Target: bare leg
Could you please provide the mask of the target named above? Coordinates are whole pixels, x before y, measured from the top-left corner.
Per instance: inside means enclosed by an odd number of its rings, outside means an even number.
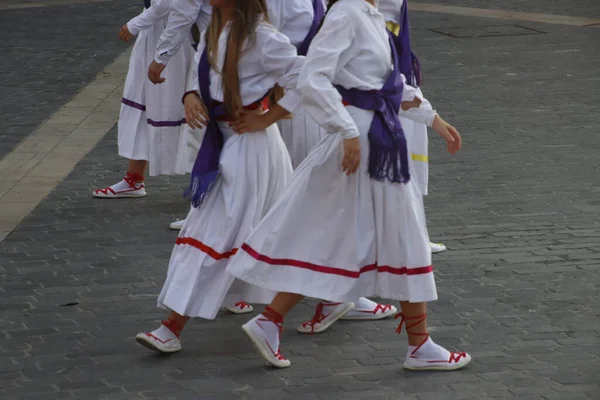
[[[127,172],[131,173],[132,175],[136,175],[144,176],[148,163],[148,161],[144,160],[129,160]]]
[[[304,298],[304,296],[297,294],[293,293],[279,292],[275,297],[269,306],[269,307],[275,311],[283,317],[285,317],[294,306]]]
[[[426,316],[427,310],[426,303],[422,302],[420,303],[400,302],[402,313],[407,325],[406,333],[407,332],[409,346],[418,346],[423,342],[423,338],[427,335],[427,320]]]
[[[179,329],[180,332],[188,321],[189,321],[190,317],[180,315],[174,311],[169,315],[168,319],[169,321],[173,321],[175,324]]]

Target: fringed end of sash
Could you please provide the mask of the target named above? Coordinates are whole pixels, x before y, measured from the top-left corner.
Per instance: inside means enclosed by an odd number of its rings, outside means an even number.
[[[206,195],[211,189],[216,179],[218,174],[218,170],[206,174],[200,177],[192,177],[190,185],[184,193],[185,197],[189,198],[193,207],[197,208],[201,205],[204,200]]]
[[[420,63],[417,57],[414,53],[411,53],[412,69],[416,86],[416,87],[420,87],[422,83],[423,78],[422,77],[422,71]]]
[[[402,143],[399,143],[399,147],[387,147],[375,142],[374,140],[370,140],[369,147],[368,170],[370,178],[379,181],[383,181],[387,180],[391,182],[405,184],[409,182],[410,178],[407,147],[405,138],[402,138]]]

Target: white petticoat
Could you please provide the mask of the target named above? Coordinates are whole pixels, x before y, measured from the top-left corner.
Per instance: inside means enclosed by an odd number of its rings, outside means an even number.
[[[428,134],[427,125],[402,117],[400,117],[401,124],[407,140],[407,147],[408,147],[411,178],[417,185],[423,196],[428,195],[429,166],[428,149]],[[417,88],[418,95],[423,97],[421,90]]]
[[[227,140],[221,153],[219,175],[212,188],[199,208],[192,208],[180,233],[172,254],[165,283],[158,299],[158,305],[186,316],[213,319],[222,305],[244,300],[248,302],[268,304],[276,293],[235,279],[226,269],[232,256],[268,211],[287,184],[292,171],[291,164],[284,144],[275,125],[262,132],[237,135],[224,124],[220,126]]]
[[[320,141],[326,132],[320,126],[310,115],[303,110],[295,114],[293,118],[280,120],[278,124],[282,138],[289,152],[294,170],[307,157],[310,152]]]
[[[435,300],[437,296],[431,261],[431,256],[421,193],[413,180],[404,185],[373,181],[367,173],[368,145],[367,133],[372,119],[373,112],[347,107],[361,131],[361,165],[358,172],[348,177],[341,170],[343,139],[339,134],[326,135],[294,173],[288,186],[271,210],[260,223],[231,261],[229,271],[241,280],[272,290],[297,293],[316,298],[325,298],[332,301],[352,301],[361,296],[377,296],[404,301],[418,302]]]
[[[190,173],[192,169],[203,139],[205,131],[205,129],[194,128],[187,124],[183,124],[181,128],[179,139],[175,169],[175,174],[185,174]]]
[[[166,79],[164,83],[155,85],[150,82],[147,76],[148,68],[154,58],[157,42],[164,29],[166,20],[161,20],[148,29],[141,31],[137,38],[131,55],[118,124],[118,154],[129,159],[149,161],[149,175],[154,176],[164,174],[174,174],[175,170],[181,127],[185,120],[184,109],[181,100],[184,93],[188,68],[193,52],[189,38],[184,41],[182,47],[172,58],[161,75]]]

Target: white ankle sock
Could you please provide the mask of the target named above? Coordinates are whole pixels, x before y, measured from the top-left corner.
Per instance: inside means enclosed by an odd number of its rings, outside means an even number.
[[[164,325],[160,324],[162,325],[157,329],[151,332],[151,334],[159,339],[164,342],[168,340],[172,340],[177,338],[177,336],[168,328]]]
[[[267,319],[264,315],[260,314],[251,320],[256,324],[258,330],[262,331],[264,335],[267,342],[272,350],[272,351],[277,352],[279,348],[280,344],[280,337],[279,339],[280,330],[279,326],[275,323]]]
[[[415,354],[411,354],[418,346],[408,346],[407,357],[411,356],[414,357],[425,360],[448,360],[450,357],[450,352],[444,348],[434,343],[431,338],[428,338],[427,342],[424,343]]]
[[[354,302],[355,304],[355,309],[360,310],[374,310],[377,305],[377,303],[371,300],[364,297],[361,297]]]
[[[119,192],[133,189],[133,187],[131,187],[127,181],[123,180],[122,180],[117,183],[111,186],[111,187],[115,192]],[[135,185],[137,186],[144,182],[136,182]]]

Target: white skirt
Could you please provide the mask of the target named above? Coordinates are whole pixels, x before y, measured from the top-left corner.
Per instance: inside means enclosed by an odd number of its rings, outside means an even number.
[[[278,124],[281,136],[289,152],[294,170],[307,157],[310,152],[320,141],[326,133],[314,119],[306,111],[302,110],[296,113],[292,119],[284,119],[279,121]]]
[[[155,85],[150,82],[147,76],[148,68],[154,58],[157,42],[164,29],[166,20],[160,20],[151,27],[138,35],[131,56],[126,80],[118,125],[118,154],[129,159],[149,161],[149,174],[153,176],[165,174],[175,174],[178,147],[181,128],[185,121],[184,109],[181,100],[185,90],[187,73],[193,52],[189,36],[184,42],[181,48],[169,62],[162,75],[166,79],[164,83]]]
[[[227,140],[221,153],[219,177],[199,208],[192,208],[180,233],[171,257],[166,280],[158,299],[158,305],[186,316],[213,319],[222,305],[244,300],[249,302],[268,304],[276,293],[237,280],[226,270],[231,258],[271,207],[286,185],[292,172],[291,164],[284,144],[275,125],[262,132],[237,135],[224,124],[220,125]]]
[[[435,300],[437,296],[421,193],[413,180],[404,185],[373,181],[367,173],[368,143],[367,133],[372,119],[373,112],[347,107],[361,131],[361,165],[359,171],[349,177],[342,172],[343,138],[339,135],[326,135],[294,173],[288,187],[232,260],[228,270],[241,280],[272,290],[296,293],[311,297],[343,302],[352,301],[361,296],[376,296],[404,301],[419,302]]]
[[[175,174],[185,174],[190,173],[192,169],[203,139],[205,131],[205,129],[200,129],[194,128],[187,124],[183,124],[181,128],[179,139],[175,169]]]
[[[411,174],[411,178],[415,183],[423,196],[428,195],[428,178],[429,174],[428,151],[428,133],[426,125],[400,116],[401,124],[407,140],[407,144],[409,155],[409,161]]]

